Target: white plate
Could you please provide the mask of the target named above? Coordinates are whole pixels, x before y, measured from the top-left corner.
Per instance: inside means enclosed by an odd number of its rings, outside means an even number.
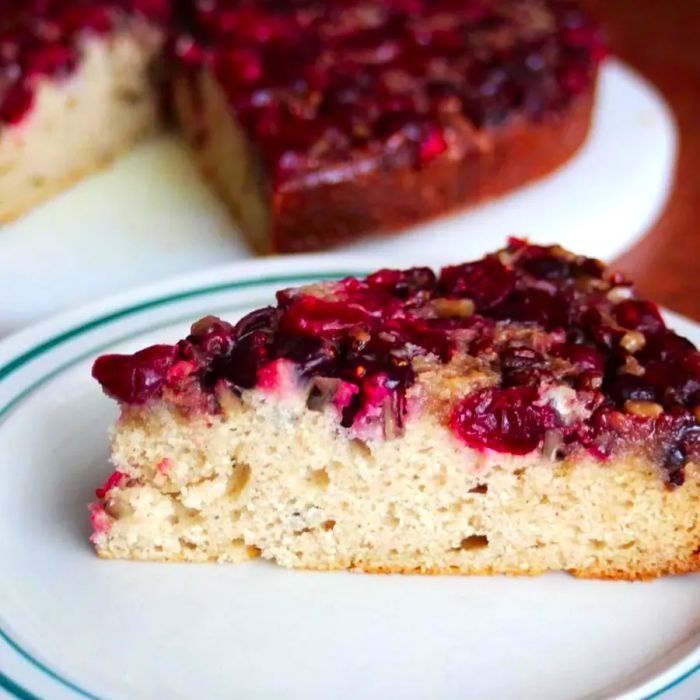
[[[252,256],[235,232],[222,205],[204,184],[188,152],[176,137],[163,137],[140,147],[117,162],[114,167],[89,178],[0,231],[0,299],[13,299],[11,304],[0,305],[0,335],[68,307],[171,275]],[[603,71],[593,130],[587,144],[574,159],[557,173],[508,197],[457,215],[440,218],[394,237],[362,242],[348,248],[355,252],[387,256],[387,260],[422,261],[427,256],[435,260],[476,258],[500,245],[507,234],[526,235],[537,241],[554,242],[603,258],[612,258],[648,228],[665,201],[675,156],[675,131],[671,116],[658,94],[635,74],[617,62],[609,62]]]
[[[79,310],[33,327],[0,343],[0,667],[0,687],[20,698],[209,698],[264,699],[448,698],[565,700],[603,698],[698,698],[700,678],[692,675],[700,665],[700,577],[696,575],[641,583],[583,581],[557,574],[537,578],[384,576],[289,571],[258,561],[237,566],[160,564],[100,561],[89,548],[86,504],[108,472],[106,429],[117,411],[88,374],[93,357],[106,350],[132,350],[147,343],[176,340],[195,318],[214,311],[233,319],[251,307],[270,302],[274,288],[371,269],[377,261],[329,256],[250,261],[166,282]],[[700,327],[677,320],[682,332],[700,340]]]

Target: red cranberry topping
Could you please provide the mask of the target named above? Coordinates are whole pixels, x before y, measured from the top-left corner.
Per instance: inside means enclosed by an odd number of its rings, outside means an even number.
[[[97,488],[95,492],[97,498],[103,499],[112,488],[120,486],[122,481],[127,478],[127,475],[118,471],[114,471],[106,480],[102,487]]]
[[[237,0],[193,0],[180,10],[182,33],[174,43],[174,52],[187,70],[211,64],[238,118],[256,142],[278,186],[292,185],[295,177],[328,165],[370,155],[409,167],[424,167],[449,153],[450,144],[477,128],[498,125],[519,114],[541,120],[566,108],[574,97],[592,86],[604,50],[598,26],[573,3],[560,0],[410,0],[399,2],[369,2],[365,0],[305,0],[301,2]]]
[[[451,296],[466,297],[472,299],[479,311],[486,311],[505,299],[512,292],[515,282],[515,274],[513,270],[504,266],[495,256],[489,256],[480,261],[443,268],[440,279],[441,287],[444,293]]]
[[[402,299],[406,299],[421,291],[433,293],[437,284],[436,274],[429,268],[419,267],[406,270],[381,270],[367,277],[366,281],[369,286],[376,289],[382,289],[392,295]]]
[[[562,296],[551,294],[543,289],[532,288],[521,290],[516,290],[505,300],[492,310],[495,317],[504,320],[536,323],[548,329],[565,325],[567,317],[565,302]]]
[[[555,354],[566,359],[579,369],[585,371],[592,371],[601,373],[604,371],[605,361],[603,355],[595,349],[586,345],[581,345],[565,344],[555,350]]]
[[[503,387],[532,385],[538,386],[542,378],[542,371],[546,366],[544,355],[530,347],[524,346],[511,346],[505,348],[500,354]]]
[[[131,355],[104,355],[98,358],[93,365],[92,376],[100,383],[107,394],[120,401],[129,404],[144,404],[150,399],[158,395],[165,384],[167,372],[174,363],[177,355],[176,347],[169,345],[155,345]]]
[[[652,333],[664,329],[665,325],[659,311],[657,306],[651,302],[638,300],[627,300],[618,304],[615,308],[615,316],[618,322],[626,328],[638,330]]]
[[[330,302],[314,296],[301,296],[293,302],[283,317],[281,323],[281,329],[291,334],[332,337],[343,334],[349,329],[373,324],[378,317],[362,305],[344,302]]]
[[[539,446],[544,437],[545,430],[556,425],[556,415],[550,407],[534,405],[538,398],[538,392],[531,388],[521,387],[508,389],[483,389],[471,394],[458,404],[451,418],[451,427],[469,446],[479,449],[487,448],[500,452],[515,454],[527,454]]]
[[[626,281],[597,262],[553,247],[532,246],[514,239],[505,250],[479,261],[444,268],[438,276],[427,268],[379,271],[363,279],[348,278],[324,287],[279,291],[276,306],[253,311],[234,326],[211,317],[196,323],[189,336],[175,346],[155,346],[130,356],[106,356],[97,360],[93,372],[107,393],[125,403],[142,404],[161,395],[188,410],[217,411],[216,391],[222,382],[237,392],[256,386],[271,374],[269,368],[279,358],[292,362],[301,385],[343,387],[343,399],[335,402],[343,427],[383,420],[385,436],[396,436],[406,417],[408,389],[417,381],[416,358],[423,356],[443,365],[469,354],[468,362],[497,378],[495,387],[469,394],[456,404],[450,425],[471,446],[521,454],[538,448],[546,430],[556,430],[564,455],[585,449],[602,458],[633,443],[666,466],[670,483],[680,483],[686,460],[700,457],[697,413],[700,406],[700,354],[691,343],[666,329],[655,305],[632,298],[617,302]]]

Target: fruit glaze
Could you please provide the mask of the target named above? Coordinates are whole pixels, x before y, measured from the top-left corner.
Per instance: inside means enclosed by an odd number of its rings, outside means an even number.
[[[188,12],[178,12],[182,30],[173,48],[180,62],[196,75],[202,66],[213,72],[250,139],[258,145],[274,187],[294,189],[323,168],[343,167],[353,171],[376,167],[421,167],[448,151],[461,152],[478,146],[478,132],[521,115],[538,121],[564,110],[577,95],[591,89],[604,49],[598,26],[575,4],[564,0],[272,0],[194,0]]]
[[[108,34],[120,27],[125,18],[139,16],[162,26],[169,17],[169,0],[1,0],[0,5],[0,126],[18,124],[30,112],[38,85],[45,78],[58,79],[71,75],[79,64],[82,41],[91,36]]]
[[[556,246],[542,247],[513,238],[506,249],[475,262],[443,268],[438,276],[430,269],[382,270],[367,277],[278,292],[276,305],[253,311],[234,325],[210,316],[193,325],[192,334],[175,345],[156,345],[131,355],[105,355],[96,360],[92,372],[107,394],[127,405],[144,405],[161,398],[194,413],[219,413],[221,392],[238,395],[251,388],[284,390],[290,371],[296,386],[306,389],[311,410],[332,400],[342,426],[352,429],[373,420],[382,425],[386,438],[400,434],[410,410],[410,391],[426,368],[454,368],[457,375],[466,368],[491,381],[454,397],[445,420],[454,434],[472,448],[520,455],[539,450],[557,460],[585,452],[601,460],[626,450],[642,452],[661,466],[669,485],[683,484],[685,463],[700,459],[700,354],[692,343],[667,328],[655,304],[635,298],[629,282],[594,259],[576,256]]]

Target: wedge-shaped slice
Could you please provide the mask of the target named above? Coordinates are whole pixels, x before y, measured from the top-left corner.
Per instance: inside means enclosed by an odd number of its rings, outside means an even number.
[[[113,472],[92,508],[95,548],[102,557],[199,561],[236,561],[259,555],[292,567],[375,571],[531,574],[563,569],[582,576],[635,579],[697,570],[700,565],[700,424],[700,355],[692,344],[667,329],[655,305],[635,298],[628,282],[596,261],[553,247],[539,247],[513,239],[506,249],[476,262],[445,268],[437,276],[429,269],[381,270],[363,280],[349,279],[279,292],[277,306],[254,311],[234,326],[214,318],[200,320],[181,343],[151,347],[132,355],[106,355],[97,360],[92,373],[123,408],[113,434]]]

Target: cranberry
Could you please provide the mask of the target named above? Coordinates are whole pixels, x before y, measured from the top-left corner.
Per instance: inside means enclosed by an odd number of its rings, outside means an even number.
[[[571,276],[572,267],[570,262],[554,255],[537,255],[539,256],[526,258],[520,266],[536,278],[553,280],[566,278]]]
[[[585,276],[600,279],[605,271],[605,265],[599,260],[592,258],[585,258],[581,261],[577,262],[576,268],[578,273]],[[613,283],[617,286],[624,286],[628,285],[625,279],[621,277],[616,278]]]
[[[252,50],[234,48],[220,51],[216,58],[216,67],[217,77],[228,80],[231,76],[242,83],[256,83],[262,76],[263,69],[259,57]]]
[[[675,407],[660,416],[656,422],[656,436],[663,464],[668,474],[669,482],[673,485],[682,485],[685,480],[685,464],[690,456],[697,457],[700,430],[697,423],[688,411],[680,407]]]
[[[393,322],[387,325],[387,329],[398,331],[395,342],[399,346],[410,345],[422,348],[425,352],[434,354],[444,362],[448,362],[455,352],[455,344],[449,334],[434,324],[420,320],[408,319]]]
[[[620,325],[626,328],[638,330],[644,333],[653,333],[664,329],[665,325],[657,306],[651,302],[638,300],[627,300],[619,303],[614,310],[615,317]]]
[[[367,284],[374,288],[382,289],[401,299],[406,299],[422,291],[434,291],[437,283],[435,273],[429,268],[423,266],[406,270],[391,270],[387,269],[381,270],[367,277]]]
[[[515,280],[515,274],[513,270],[506,267],[494,256],[488,256],[481,261],[443,268],[440,275],[440,288],[447,295],[473,299],[477,310],[482,311],[488,310],[506,298],[514,288]]]
[[[219,355],[227,354],[233,348],[235,332],[234,328],[231,324],[214,317],[196,323],[192,330],[192,334],[187,339],[191,347],[196,347],[195,357],[199,356],[212,357]]]
[[[502,351],[500,355],[503,386],[507,387],[532,385],[536,386],[541,378],[541,370],[545,367],[546,363],[542,354],[527,346],[511,346]]]
[[[587,65],[583,65],[574,63],[565,66],[559,70],[558,77],[560,84],[565,91],[575,95],[580,94],[586,90],[590,84],[591,80],[590,69]]]
[[[587,308],[581,315],[578,320],[582,327],[579,329],[585,341],[589,337],[597,343],[599,347],[607,349],[609,351],[619,346],[619,341],[624,336],[624,331],[617,327],[610,324],[609,320],[596,308]]]
[[[447,143],[443,134],[437,128],[433,128],[422,138],[419,148],[419,158],[421,165],[425,165],[443,153],[447,150]]]
[[[682,361],[692,353],[696,353],[694,345],[690,341],[683,337],[676,335],[673,331],[665,330],[647,336],[645,346],[638,354],[639,358],[644,361],[649,360],[656,360],[664,362],[677,362]]]
[[[217,373],[221,373],[227,379],[235,385],[242,388],[252,388],[257,384],[258,370],[272,360],[270,349],[270,334],[263,330],[254,330],[238,339],[229,355],[217,362]]]
[[[171,14],[171,8],[173,4],[173,0],[128,0],[133,10],[149,18],[156,20],[165,21],[169,19]]]
[[[60,17],[60,22],[63,30],[69,34],[80,31],[88,30],[100,34],[109,32],[112,28],[112,18],[108,7],[102,6],[92,6],[68,7]]]
[[[232,332],[235,338],[240,338],[256,330],[267,329],[273,329],[276,327],[280,314],[277,308],[269,306],[251,312],[239,320],[239,321],[234,327]],[[279,292],[278,297],[284,294],[284,292]]]
[[[338,350],[335,345],[320,338],[305,336],[282,336],[277,339],[274,348],[274,356],[289,359],[296,363],[301,374],[310,376],[321,375],[334,376],[338,370]]]
[[[543,439],[545,430],[556,425],[556,415],[550,407],[534,405],[539,396],[534,389],[526,387],[504,389],[483,389],[469,395],[457,405],[451,419],[451,427],[469,446],[478,449],[487,449],[514,454],[526,454],[537,448]]]
[[[0,121],[11,125],[19,123],[29,111],[32,105],[34,96],[32,91],[24,84],[16,84],[5,94],[4,98],[0,99]]]
[[[659,395],[666,405],[678,404],[683,405],[694,405],[700,402],[700,375],[681,363],[673,363],[653,362],[646,367],[645,378],[656,387]]]
[[[93,364],[92,375],[102,386],[108,395],[124,403],[131,404],[143,404],[158,395],[166,380],[167,371],[175,361],[176,349],[173,345],[154,345],[131,355],[110,354],[99,357]]]
[[[128,478],[126,474],[115,470],[106,480],[102,487],[96,489],[95,493],[98,498],[103,499],[110,490],[121,485],[122,481]]]
[[[533,288],[515,291],[509,298],[497,306],[493,311],[494,315],[500,319],[528,323],[537,323],[549,329],[566,324],[566,309],[561,299],[541,289]]]
[[[282,318],[280,328],[286,332],[313,336],[318,335],[331,337],[364,323],[373,323],[377,318],[364,307],[357,304],[326,301],[317,297],[307,295],[296,298]]]
[[[589,346],[580,344],[567,344],[555,349],[557,355],[566,359],[580,370],[585,371],[603,372],[605,363],[604,359],[600,352]]]

